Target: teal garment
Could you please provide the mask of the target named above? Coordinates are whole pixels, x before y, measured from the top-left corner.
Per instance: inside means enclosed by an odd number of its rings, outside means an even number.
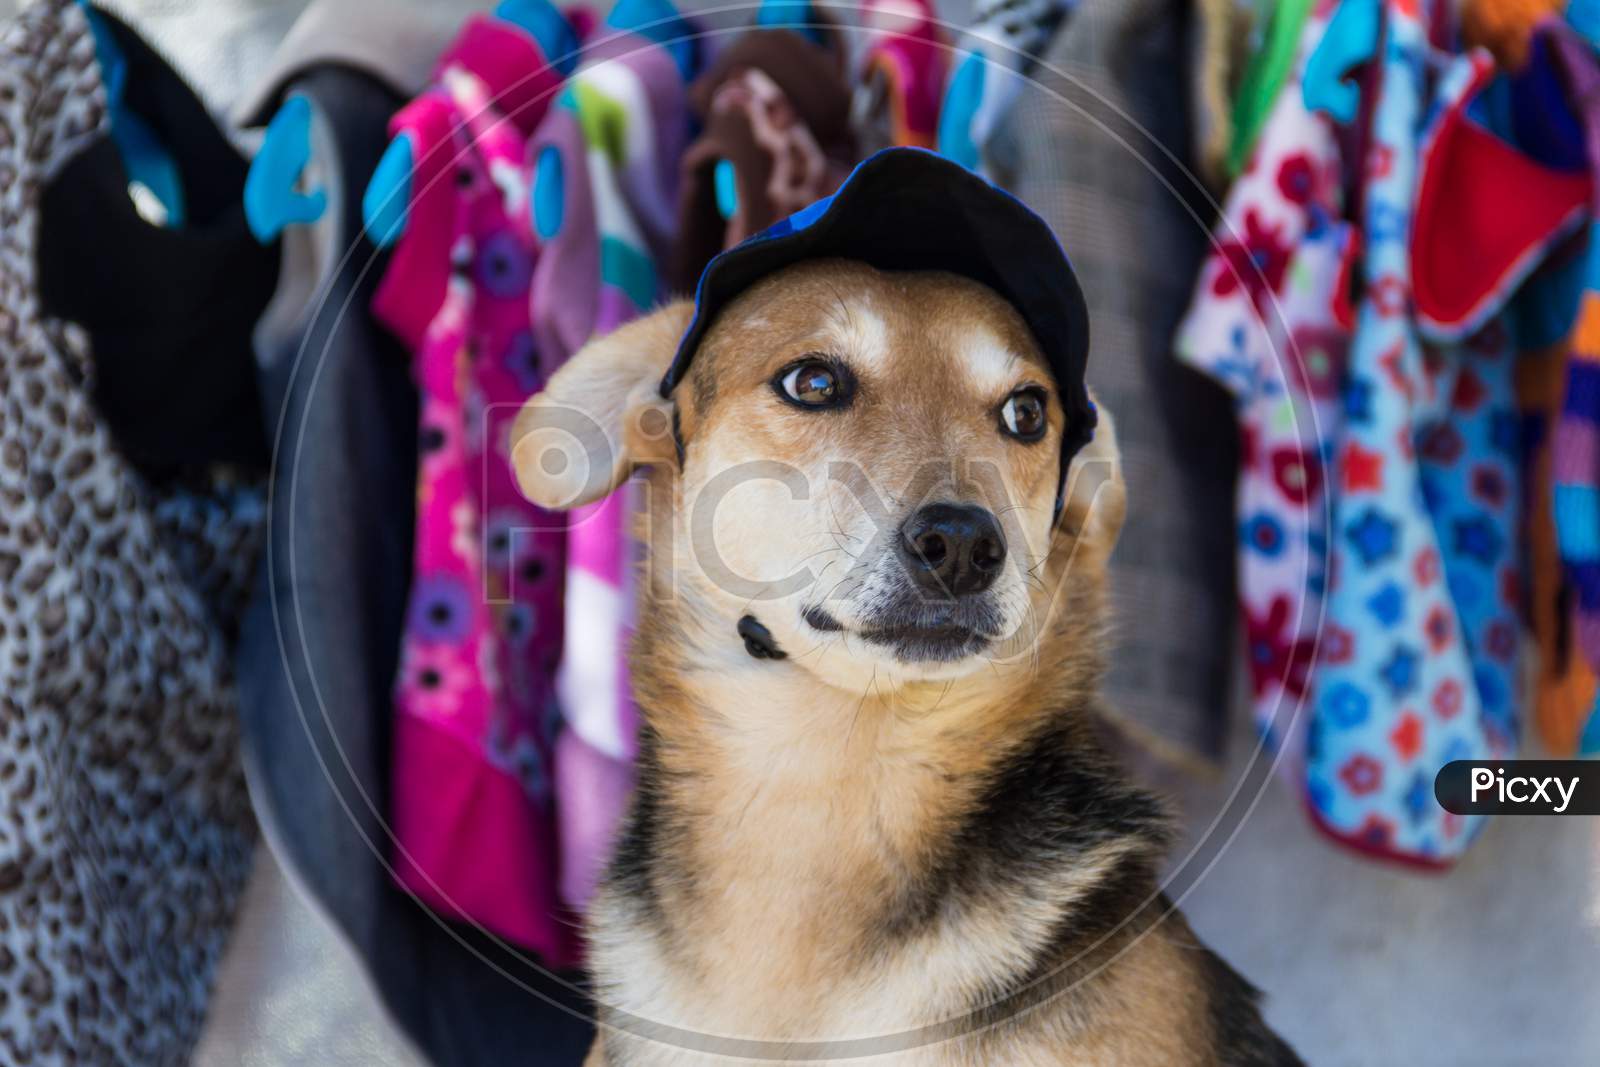
[[[683,17],[670,0],[617,0],[606,20],[606,25],[615,30],[630,31],[664,46],[672,57],[684,81],[692,81],[699,72],[702,60],[698,34],[693,23]]]
[[[1079,0],[1044,0],[1019,12],[1014,5],[994,0],[979,0],[972,25],[964,35],[952,62],[952,72],[946,85],[938,119],[936,147],[942,154],[989,177],[1007,168],[994,158],[996,136],[1000,126],[1028,85],[1027,74],[1077,6]]]
[[[813,10],[808,0],[762,0],[756,14],[756,25],[763,28],[778,29],[789,29],[799,34],[815,45],[826,46],[827,40],[823,24],[824,16]]]

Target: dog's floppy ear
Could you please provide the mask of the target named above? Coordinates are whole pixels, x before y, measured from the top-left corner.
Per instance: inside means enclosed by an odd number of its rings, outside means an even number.
[[[511,461],[521,492],[537,505],[557,511],[573,508],[608,495],[639,465],[676,462],[673,401],[659,397],[658,387],[693,314],[693,304],[680,300],[584,345],[522,409],[512,427]]]
[[[1062,535],[1079,540],[1079,548],[1090,548],[1108,557],[1122,528],[1126,507],[1126,493],[1114,422],[1110,410],[1096,401],[1098,420],[1092,440],[1078,451],[1067,471],[1063,510],[1058,530]]]

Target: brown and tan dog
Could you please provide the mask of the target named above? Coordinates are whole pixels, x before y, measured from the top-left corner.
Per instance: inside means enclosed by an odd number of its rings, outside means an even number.
[[[1106,563],[1122,522],[1124,490],[1109,417],[1072,461],[1064,510],[1054,521],[1063,415],[1050,370],[1017,310],[981,284],[946,273],[882,272],[860,263],[825,259],[790,266],[753,285],[717,316],[683,385],[666,401],[656,390],[693,310],[672,304],[584,348],[521,413],[513,458],[524,492],[547,507],[569,508],[609,491],[639,466],[648,466],[639,626],[630,666],[644,722],[637,797],[588,924],[602,1034],[590,1064],[637,1065],[801,1061],[912,1064],[1275,1065],[1299,1062],[1262,1021],[1250,986],[1201,944],[1159,893],[1157,870],[1169,830],[1160,806],[1128,783],[1097,741],[1096,691],[1107,649],[1102,618]]]

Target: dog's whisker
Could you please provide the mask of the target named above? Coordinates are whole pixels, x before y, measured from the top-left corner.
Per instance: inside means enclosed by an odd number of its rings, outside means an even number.
[[[846,743],[847,749],[853,738],[854,732],[862,710],[870,695],[874,694],[877,677],[877,667],[874,666],[867,688],[863,693],[852,716],[851,724],[847,732]]]
[[[852,334],[858,333],[857,325],[855,319],[853,309],[830,279],[827,283],[828,287],[833,294],[838,307],[844,312],[844,323]]]
[[[825,602],[834,600],[835,596],[839,589],[849,582],[854,580],[851,575],[847,573],[844,577],[839,580],[829,591],[827,595],[823,598]],[[851,590],[851,594],[861,587],[861,583],[857,582],[857,585]]]
[[[801,557],[797,560],[795,565],[798,567],[818,557],[837,553],[841,550],[836,547],[828,547]]]
[[[808,658],[824,650],[827,646],[827,642],[822,641],[815,644],[805,652],[797,654],[794,658],[797,662]]]
[[[835,547],[853,559],[858,559],[857,554],[840,542],[840,538],[848,538],[852,540],[859,541],[860,539],[847,534],[840,530],[835,529],[830,531],[834,539]]]
[[[742,807],[735,823],[736,827],[741,826],[755,801],[761,794],[765,787],[768,779],[763,779],[751,792],[745,803]]]
[[[832,531],[836,542],[842,536],[859,542],[861,539],[845,533],[842,529],[842,524],[839,520],[834,497],[832,493],[828,493],[825,498],[828,504]],[[838,547],[843,549],[842,545]]]

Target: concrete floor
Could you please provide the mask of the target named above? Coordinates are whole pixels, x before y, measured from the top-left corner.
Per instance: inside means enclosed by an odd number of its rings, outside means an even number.
[[[299,898],[264,845],[258,849],[256,868],[213,995],[209,1020],[193,1062],[200,1067],[422,1067],[422,1061],[387,1020],[357,962],[330,924]]]
[[[1182,904],[1197,932],[1268,994],[1267,1016],[1311,1064],[1329,1067],[1525,1067],[1600,1063],[1600,818],[1502,818],[1490,825],[1460,866],[1447,874],[1415,873],[1381,865],[1333,845],[1316,832],[1280,782],[1271,781],[1256,810],[1238,826],[1238,835]],[[1240,716],[1231,767],[1222,782],[1178,790],[1190,826],[1204,825],[1221,806],[1248,755],[1249,732]]]
[[[1282,786],[1271,782],[1260,803],[1182,903],[1199,933],[1269,994],[1268,1016],[1312,1064],[1327,1067],[1511,1067],[1600,1063],[1600,819],[1502,819],[1488,829],[1460,869],[1440,877],[1384,868],[1337,849],[1318,837]],[[358,967],[321,919],[298,898],[263,848],[238,930],[218,980],[212,1017],[195,1062],[206,1067],[350,1067],[417,1062],[381,1015]],[[247,86],[305,0],[107,0],[149,34],[223,109]],[[1190,826],[1204,826],[1222,805],[1248,753],[1249,735],[1241,720],[1233,766],[1215,784],[1170,783]],[[0,17],[16,7],[15,0],[0,0]]]

